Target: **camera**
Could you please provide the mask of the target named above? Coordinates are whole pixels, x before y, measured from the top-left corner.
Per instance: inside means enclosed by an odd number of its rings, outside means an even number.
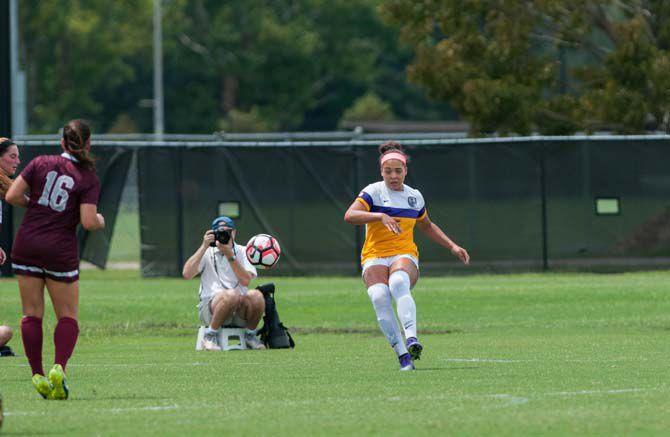
[[[214,231],[215,241],[211,243],[210,244],[211,247],[216,247],[216,241],[220,242],[222,244],[226,244],[230,241],[231,235],[229,231],[224,229],[220,229],[222,230],[218,230]]]

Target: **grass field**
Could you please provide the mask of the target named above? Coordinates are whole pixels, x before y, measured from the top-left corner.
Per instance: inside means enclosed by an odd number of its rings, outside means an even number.
[[[139,216],[137,210],[121,204],[121,209],[117,215],[113,234],[111,242],[108,261],[113,263],[116,262],[140,262],[140,233]]]
[[[84,271],[81,282],[81,339],[68,368],[71,396],[67,402],[44,401],[32,390],[26,358],[0,358],[0,388],[5,404],[4,434],[115,435],[310,435],[314,434],[455,435],[591,435],[664,434],[670,427],[670,369],[670,272],[632,273],[613,275],[575,274],[497,275],[422,279],[415,291],[425,352],[415,372],[399,372],[395,357],[377,329],[372,308],[358,278],[276,278],[278,308],[285,324],[293,328],[296,350],[244,351],[217,353],[195,352],[197,281],[141,280],[136,273]],[[20,302],[14,280],[0,280],[0,318],[17,328]],[[54,354],[51,339],[54,321],[50,310],[45,322],[45,362],[50,363]],[[11,341],[17,352],[22,353],[20,338]]]

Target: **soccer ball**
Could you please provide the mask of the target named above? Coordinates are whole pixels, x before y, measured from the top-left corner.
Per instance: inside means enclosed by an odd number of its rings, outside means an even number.
[[[246,249],[246,254],[247,258],[252,265],[264,269],[268,269],[274,267],[277,263],[281,254],[281,249],[277,240],[269,234],[259,234],[252,237],[247,244]]]

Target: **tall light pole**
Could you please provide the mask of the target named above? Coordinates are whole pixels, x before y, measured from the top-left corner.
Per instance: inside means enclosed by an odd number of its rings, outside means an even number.
[[[26,96],[25,73],[19,68],[19,38],[18,34],[19,28],[18,14],[19,0],[10,0],[10,67],[11,75],[12,125],[12,136],[27,135]]]
[[[163,87],[162,43],[162,17],[161,4],[162,0],[153,0],[153,37],[154,91],[153,107],[154,109],[154,134],[160,139],[164,133],[164,110]]]
[[[11,68],[11,47],[10,43],[11,37],[10,2],[6,0],[0,1],[0,137],[12,137],[12,100],[11,91],[12,87]],[[0,232],[0,245],[7,253],[11,253],[13,224],[11,219],[12,215],[11,207],[7,205],[2,212],[3,223]],[[2,276],[11,276],[11,262],[6,262],[0,269]]]

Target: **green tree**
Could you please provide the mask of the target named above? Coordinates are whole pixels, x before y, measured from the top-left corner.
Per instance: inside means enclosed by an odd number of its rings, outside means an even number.
[[[169,75],[173,74],[195,94],[195,105],[206,103],[210,112],[206,125],[211,132],[232,109],[247,112],[255,106],[259,117],[284,128],[294,127],[302,121],[302,113],[312,97],[307,84],[316,80],[313,55],[319,42],[318,35],[310,27],[301,11],[300,1],[289,7],[261,0],[221,2],[217,0],[177,0],[166,11],[166,53]],[[188,97],[183,89],[174,89],[169,99],[185,102]],[[178,119],[172,118],[173,126],[183,125]],[[185,129],[192,130],[195,126],[186,125]],[[187,104],[182,111],[191,111]],[[171,84],[175,79],[167,79]]]
[[[163,0],[165,123],[168,132],[209,133],[221,128],[246,130],[269,129],[335,129],[343,112],[362,96],[371,91],[390,104],[399,118],[432,119],[454,115],[448,105],[429,101],[422,90],[406,82],[405,69],[412,55],[408,47],[398,47],[398,30],[384,24],[376,10],[382,0],[296,0],[281,2],[257,0]],[[153,0],[131,0],[120,2],[69,0],[50,1],[21,0],[21,62],[28,75],[29,130],[33,133],[53,132],[69,118],[82,117],[93,121],[95,132],[137,130],[152,131],[152,109],[146,103],[153,97],[152,34]]]
[[[436,98],[449,101],[470,124],[474,135],[496,132],[527,134],[536,128],[544,133],[566,133],[581,129],[612,129],[619,132],[641,132],[650,124],[668,129],[668,97],[670,76],[668,54],[670,5],[661,0],[635,0],[628,2],[616,0],[541,0],[530,2],[513,1],[449,0],[438,2],[427,0],[386,0],[381,7],[382,14],[390,22],[401,26],[402,38],[414,48],[415,57],[409,69],[409,78],[424,87]],[[576,60],[574,67],[565,66],[568,59]]]
[[[428,99],[425,92],[407,81],[406,69],[412,57],[409,48],[398,44],[398,31],[383,22],[377,10],[382,0],[309,0],[307,11],[310,21],[320,36],[321,43],[314,59],[317,63],[319,79],[313,84],[315,102],[306,115],[307,120],[303,127],[309,129],[333,129],[341,118],[344,111],[352,106],[356,100],[368,93],[373,93],[392,106],[392,112],[402,119],[435,119],[454,118],[455,114],[449,105]]]
[[[213,0],[177,0],[166,7],[165,27],[166,67],[166,83],[172,84],[167,95],[170,111],[166,116],[173,131],[210,131],[219,126],[242,126],[232,121],[230,111],[236,111],[234,117],[246,114],[266,125],[281,130],[335,128],[343,113],[357,99],[370,90],[391,103],[396,114],[418,118],[439,117],[450,109],[444,105],[429,102],[423,94],[407,83],[404,72],[409,57],[406,50],[397,46],[397,31],[384,24],[377,13],[380,0],[298,0],[290,2],[270,2],[258,0],[222,2]],[[184,96],[186,89],[196,103],[195,107]]]
[[[347,122],[368,121],[389,121],[395,118],[393,111],[389,103],[384,101],[374,93],[368,92],[354,102],[352,106],[345,111],[340,122],[340,126]]]
[[[54,1],[22,0],[19,5],[22,40],[21,56],[27,75],[29,127],[32,133],[54,132],[70,118],[79,117],[90,119],[98,131],[105,131],[120,114],[137,110],[138,94],[144,97],[151,96],[151,83],[140,79],[152,70],[141,67],[139,59],[150,59],[151,47],[151,0],[130,0],[123,2],[64,0]]]

